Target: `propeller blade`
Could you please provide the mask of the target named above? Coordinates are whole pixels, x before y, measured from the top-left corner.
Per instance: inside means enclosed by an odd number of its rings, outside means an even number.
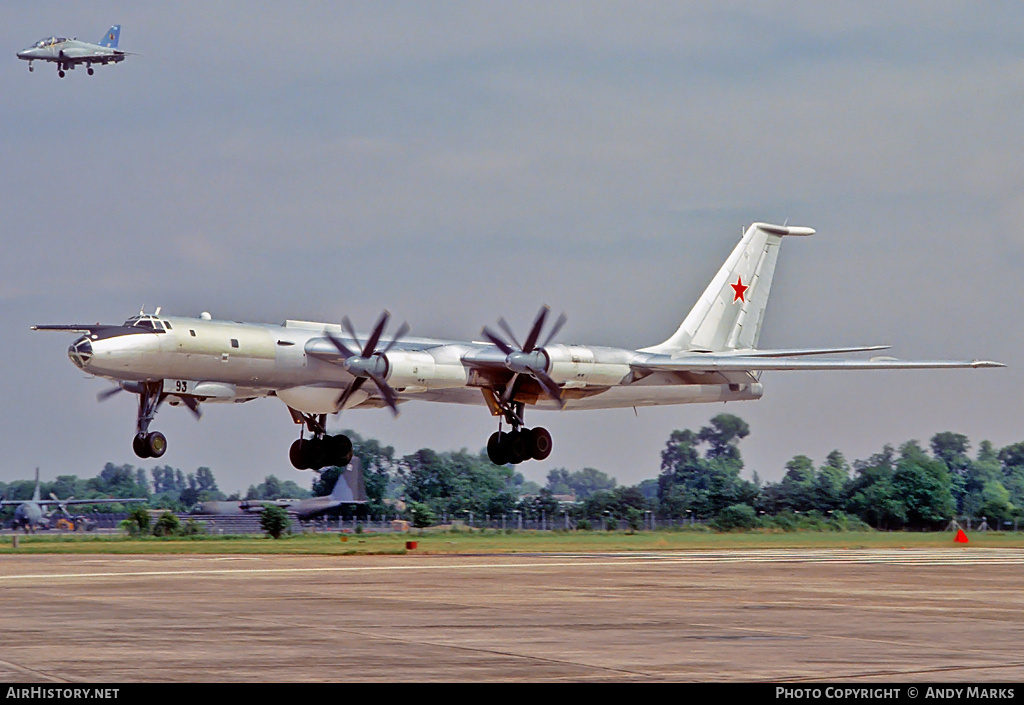
[[[508,355],[515,351],[506,342],[496,335],[485,326],[482,330],[482,334],[501,350],[504,354]]]
[[[354,353],[345,345],[341,339],[330,332],[325,332],[329,340],[342,355],[347,358],[354,356],[357,353]]]
[[[199,407],[199,402],[195,398],[186,396],[187,397],[180,397],[181,400],[197,419],[200,419],[202,415],[202,411]]]
[[[564,407],[565,403],[561,396],[561,390],[553,380],[544,371],[535,371],[534,376],[552,399],[558,403],[560,409]]]
[[[561,329],[567,321],[566,315],[563,312],[559,317],[544,341],[540,347],[546,347]]]
[[[345,404],[354,393],[359,390],[361,386],[365,383],[366,379],[365,377],[357,377],[339,396],[336,403],[339,413],[341,409],[343,409]]]
[[[392,346],[407,334],[411,328],[407,322],[404,322],[393,335],[391,340],[385,348],[381,352],[385,355],[392,347]]]
[[[109,389],[102,391],[97,394],[97,400],[101,402],[106,400],[115,395],[124,391],[120,386],[116,386]]]
[[[499,318],[498,323],[499,327],[503,330],[512,342],[522,351],[523,347],[518,341],[513,333],[511,328],[504,318]]]
[[[542,328],[547,315],[550,309],[545,305],[540,310],[528,335],[525,346],[522,349],[523,352],[528,353],[532,351]]]
[[[393,389],[382,379],[374,376],[372,378],[385,401],[391,410],[393,415],[397,417],[398,415],[397,396]]]
[[[388,321],[390,315],[388,311],[384,309],[373,331],[364,348],[363,353],[364,358],[369,357],[375,352],[377,344],[379,341],[384,328]]]
[[[512,378],[506,387],[503,395],[502,396],[502,401],[506,404],[512,400],[518,390],[518,387],[520,375],[519,373],[514,373]]]
[[[353,326],[349,318],[346,315],[342,320],[342,326],[350,336],[355,343],[357,348],[360,348],[360,343]]]

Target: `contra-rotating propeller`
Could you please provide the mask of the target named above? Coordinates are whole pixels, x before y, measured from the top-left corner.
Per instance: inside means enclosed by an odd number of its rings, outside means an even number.
[[[390,316],[386,309],[381,315],[370,336],[360,352],[360,341],[348,316],[343,317],[341,324],[357,347],[354,352],[340,338],[329,331],[326,332],[327,337],[345,358],[341,363],[346,370],[356,378],[339,396],[336,405],[340,411],[353,394],[361,388],[367,379],[372,380],[394,415],[398,416],[397,395],[386,381],[389,365],[386,353],[410,330],[410,326],[404,321],[383,349],[376,349]]]
[[[506,403],[515,397],[520,376],[525,374],[534,378],[560,407],[564,407],[560,389],[547,372],[550,360],[544,349],[561,329],[567,320],[564,313],[560,315],[542,343],[536,345],[550,309],[545,304],[540,310],[526,339],[525,344],[520,344],[504,318],[498,319],[498,325],[506,334],[515,346],[515,348],[485,326],[481,332],[506,355],[505,366],[514,373],[512,380],[507,386],[502,400]]]

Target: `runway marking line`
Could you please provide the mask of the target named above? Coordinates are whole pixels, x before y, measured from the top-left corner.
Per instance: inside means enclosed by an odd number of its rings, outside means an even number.
[[[454,570],[523,569],[538,569],[577,566],[609,567],[627,565],[648,565],[757,562],[783,562],[849,564],[876,563],[935,566],[991,564],[1024,564],[1024,550],[988,549],[911,549],[882,552],[877,550],[861,551],[853,549],[831,550],[789,550],[769,549],[761,551],[716,551],[687,553],[683,555],[652,553],[602,555],[586,554],[568,554],[572,560],[548,561],[534,563],[521,561],[522,556],[508,556],[509,561],[497,563],[463,563],[447,561],[439,564],[422,563],[380,566],[342,566],[255,568],[240,567],[185,570],[113,571],[99,572],[0,575],[0,584],[22,580],[48,580],[86,578],[113,578],[169,576],[203,577],[236,574],[278,574]],[[167,556],[179,559],[225,560],[223,556],[185,557]]]

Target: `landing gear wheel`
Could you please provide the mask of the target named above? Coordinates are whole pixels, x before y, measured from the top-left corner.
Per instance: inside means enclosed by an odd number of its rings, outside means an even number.
[[[531,457],[528,435],[529,432],[523,429],[518,429],[506,434],[501,444],[502,450],[505,453],[508,463],[515,464],[519,464]]]
[[[87,69],[87,73],[91,76],[94,75],[94,69],[90,67],[90,68]]]
[[[292,464],[296,469],[303,470],[307,470],[311,469],[306,463],[307,458],[306,447],[307,441],[300,438],[293,442],[289,450],[289,458]]]
[[[167,446],[167,441],[165,436],[159,432],[152,432],[146,439],[146,443],[149,453],[149,457],[160,458],[166,452]]]
[[[146,436],[143,434],[139,434],[134,437],[132,444],[133,450],[138,457],[143,458],[148,458],[150,457],[148,445]]]
[[[345,467],[351,462],[353,455],[353,446],[350,438],[344,435],[338,435],[331,437],[326,437],[329,441],[327,454],[330,458],[330,462],[339,467]]]
[[[487,451],[488,457],[493,464],[501,466],[508,463],[507,457],[503,449],[505,433],[496,430],[490,437],[487,444]]]
[[[539,427],[525,432],[530,434],[531,440],[531,457],[535,460],[545,460],[550,454],[552,450],[552,439],[550,433],[544,428]]]
[[[59,70],[58,72],[58,76],[61,78],[63,78],[65,77],[65,73],[63,70]]]

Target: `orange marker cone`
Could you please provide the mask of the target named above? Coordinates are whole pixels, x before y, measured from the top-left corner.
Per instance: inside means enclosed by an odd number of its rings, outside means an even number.
[[[962,529],[958,529],[955,539],[955,542],[960,543],[964,543],[964,544],[968,543],[968,539],[965,533]]]

